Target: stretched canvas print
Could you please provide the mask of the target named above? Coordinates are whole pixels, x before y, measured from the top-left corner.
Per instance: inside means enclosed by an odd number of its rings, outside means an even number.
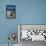
[[[6,19],[15,19],[16,17],[16,5],[6,5]]]

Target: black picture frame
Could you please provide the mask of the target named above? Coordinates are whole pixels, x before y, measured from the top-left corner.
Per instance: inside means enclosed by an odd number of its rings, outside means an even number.
[[[16,5],[6,5],[6,19],[16,19]]]

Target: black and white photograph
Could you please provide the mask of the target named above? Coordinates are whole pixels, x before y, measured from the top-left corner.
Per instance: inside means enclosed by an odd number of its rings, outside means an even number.
[[[18,25],[18,32],[19,36],[18,34],[20,46],[32,46],[30,45],[34,46],[35,45],[39,45],[39,46],[44,44],[42,43],[46,43],[46,25],[37,25],[25,24],[22,24]],[[40,43],[41,43],[41,44],[40,45]]]

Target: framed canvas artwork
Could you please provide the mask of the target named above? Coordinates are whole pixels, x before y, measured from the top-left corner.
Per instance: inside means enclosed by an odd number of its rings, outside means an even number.
[[[16,19],[16,5],[6,5],[6,19]]]

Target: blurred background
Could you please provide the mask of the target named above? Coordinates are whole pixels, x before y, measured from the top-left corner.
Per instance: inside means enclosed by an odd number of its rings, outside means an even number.
[[[16,32],[16,33],[18,36],[17,31],[18,33],[17,26],[19,24],[46,24],[46,0],[0,0],[0,44],[7,44],[8,43],[8,39],[7,39],[9,32]],[[6,5],[16,5],[16,19],[6,19]],[[16,40],[16,43],[18,43],[18,39],[17,41],[18,37]],[[43,42],[43,44],[44,44],[44,43]]]

